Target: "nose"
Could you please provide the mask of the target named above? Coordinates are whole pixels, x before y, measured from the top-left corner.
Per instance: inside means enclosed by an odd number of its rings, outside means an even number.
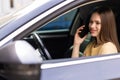
[[[89,24],[89,28],[94,28],[95,27],[95,23],[94,22]]]

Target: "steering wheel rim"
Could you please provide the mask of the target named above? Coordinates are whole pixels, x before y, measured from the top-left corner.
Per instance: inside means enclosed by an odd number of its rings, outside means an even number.
[[[37,33],[34,32],[32,35],[34,39],[40,53],[44,61],[45,60],[49,60],[53,58],[51,56],[47,49],[43,43],[42,39],[40,37]]]

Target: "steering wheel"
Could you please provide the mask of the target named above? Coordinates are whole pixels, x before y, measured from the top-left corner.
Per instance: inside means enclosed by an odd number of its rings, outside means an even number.
[[[35,40],[35,42],[41,55],[43,59],[43,60],[47,60],[52,59],[52,58],[49,53],[47,49],[44,45],[42,40],[38,34],[34,32],[32,35],[34,40]]]

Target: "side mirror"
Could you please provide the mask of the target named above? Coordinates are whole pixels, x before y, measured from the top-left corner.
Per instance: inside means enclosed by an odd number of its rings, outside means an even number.
[[[0,80],[40,80],[40,67],[41,59],[40,57],[35,54],[37,54],[35,50],[28,42],[22,40],[18,40],[20,41],[17,41],[9,43],[3,47],[0,48]]]

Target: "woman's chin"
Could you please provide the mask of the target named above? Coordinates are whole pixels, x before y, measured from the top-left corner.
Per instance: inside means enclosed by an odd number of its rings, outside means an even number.
[[[96,37],[98,35],[92,34],[91,35],[92,37]]]

